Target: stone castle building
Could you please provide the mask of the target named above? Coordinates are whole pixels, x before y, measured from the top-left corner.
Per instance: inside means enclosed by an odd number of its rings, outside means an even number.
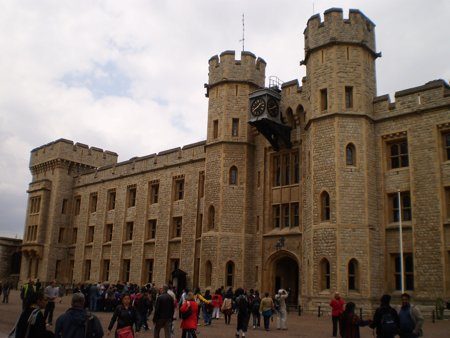
[[[331,8],[325,12],[323,22],[318,14],[311,17],[304,32],[306,76],[299,82],[295,80],[278,85],[273,80],[265,87],[265,61],[249,52],[242,52],[239,60],[231,50],[209,59],[209,82],[205,86],[209,103],[206,141],[117,163],[116,153],[61,139],[32,150],[30,164],[32,179],[28,191],[29,197],[22,254],[21,281],[35,276],[46,282],[55,278],[63,282],[129,281],[141,284],[152,281],[159,285],[175,279],[181,283],[184,270],[187,285],[200,287],[239,286],[273,292],[280,287],[291,288],[290,302],[310,308],[329,297],[336,290],[361,304],[374,304],[383,292],[400,293],[399,222],[401,213],[404,249],[405,286],[418,301],[430,301],[438,297],[450,297],[450,86],[443,80],[431,81],[422,86],[395,92],[395,103],[387,95],[376,96],[375,60],[380,56],[375,47],[375,25],[358,10],[350,10],[349,19],[344,19],[342,9]]]

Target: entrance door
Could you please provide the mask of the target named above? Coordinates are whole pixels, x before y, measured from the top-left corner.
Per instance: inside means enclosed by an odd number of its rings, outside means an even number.
[[[298,304],[299,278],[299,268],[297,262],[293,259],[289,257],[282,257],[274,262],[274,276],[275,280],[273,285],[275,286],[274,293],[277,293],[280,288],[284,289],[289,291],[289,296],[287,299],[287,305],[293,306]]]

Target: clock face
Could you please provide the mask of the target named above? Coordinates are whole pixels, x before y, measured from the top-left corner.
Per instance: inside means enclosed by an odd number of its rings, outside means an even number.
[[[250,109],[253,116],[259,116],[264,112],[266,104],[265,105],[265,101],[261,98],[256,98],[251,105]]]
[[[275,99],[271,98],[269,98],[267,102],[267,110],[270,115],[270,116],[274,117],[278,116],[279,111],[279,107],[278,104]]]

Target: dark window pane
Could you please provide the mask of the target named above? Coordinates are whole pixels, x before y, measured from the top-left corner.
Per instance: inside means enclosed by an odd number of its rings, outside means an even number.
[[[390,146],[391,156],[395,156],[398,155],[398,146],[397,144],[393,144]]]
[[[391,158],[391,167],[394,168],[399,168],[400,166],[400,162],[398,157],[393,157],[395,158]]]
[[[400,153],[402,154],[406,154],[408,153],[407,142],[403,142],[401,143],[400,144]]]
[[[406,156],[402,156],[401,159],[401,166],[404,167],[408,167],[409,165],[408,157]]]

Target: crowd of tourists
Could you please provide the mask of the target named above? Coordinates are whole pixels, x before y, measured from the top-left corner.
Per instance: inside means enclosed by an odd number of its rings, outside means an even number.
[[[136,284],[122,283],[110,284],[102,283],[74,286],[72,296],[71,307],[56,320],[53,331],[53,314],[56,301],[62,296],[55,280],[44,288],[31,280],[22,287],[21,294],[23,310],[10,337],[19,338],[68,338],[103,337],[105,333],[103,327],[94,313],[100,311],[111,311],[112,315],[105,335],[109,335],[114,331],[115,338],[132,338],[138,336],[140,331],[153,330],[153,337],[159,338],[162,330],[165,338],[175,338],[175,319],[180,318],[181,338],[197,338],[199,325],[209,326],[223,315],[225,324],[230,326],[232,317],[236,315],[236,337],[245,337],[249,328],[271,331],[271,324],[275,319],[276,329],[287,330],[287,300],[289,296],[289,290],[280,289],[273,297],[267,292],[262,295],[256,290],[234,289],[221,287],[213,292],[187,289],[181,290],[168,286],[157,288],[150,283],[140,287]],[[355,313],[356,305],[352,302],[346,303],[338,292],[330,302],[332,322],[332,336],[337,337],[338,332],[342,338],[360,338],[359,327],[368,326],[374,329],[378,338],[393,338],[398,335],[402,338],[414,338],[422,335],[423,317],[418,308],[410,304],[409,294],[402,294],[402,306],[397,311],[390,306],[390,295],[384,295],[381,299],[381,303],[372,320],[364,320]],[[152,316],[152,326],[148,321]]]

